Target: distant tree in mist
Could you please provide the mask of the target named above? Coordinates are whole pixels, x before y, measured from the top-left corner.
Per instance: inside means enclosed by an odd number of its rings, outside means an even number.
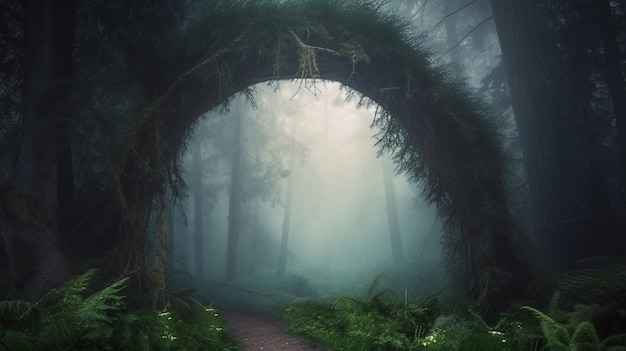
[[[290,155],[292,141],[279,128],[276,115],[285,112],[280,106],[274,104],[275,98],[264,99],[265,102],[251,100],[249,105],[242,96],[231,103],[230,110],[224,117],[229,123],[222,131],[219,142],[224,163],[230,166],[228,225],[227,243],[224,280],[233,281],[239,276],[241,263],[254,268],[261,260],[259,256],[260,250],[273,244],[273,236],[267,229],[262,219],[256,217],[253,202],[264,201],[275,207],[280,204],[280,184],[286,173],[283,168],[284,159]],[[248,274],[257,270],[249,268]],[[240,254],[243,249],[245,254]],[[296,150],[296,156],[300,153]]]
[[[387,163],[383,161],[382,165],[387,215],[388,227],[392,256],[395,267],[400,267],[404,265],[406,260],[404,252],[404,248],[400,229],[399,218],[393,175],[392,171]]]
[[[230,117],[234,119],[234,127],[232,145],[231,168],[231,174],[229,192],[228,229],[226,261],[224,281],[231,282],[236,278],[237,268],[237,256],[241,225],[242,213],[242,195],[243,191],[242,174],[242,157],[244,145],[242,137],[243,133],[243,121],[244,117],[239,109]]]
[[[286,198],[280,244],[280,250],[278,259],[277,276],[282,278],[285,274],[287,265],[287,261],[289,254],[289,239],[291,223],[291,215],[293,207],[293,190],[295,173],[294,173],[296,162],[296,144],[294,140],[292,143],[289,158],[288,182],[286,194]],[[295,138],[296,128],[296,117],[293,115],[291,125],[291,138]]]
[[[192,152],[191,173],[190,178],[191,180],[190,189],[193,199],[193,217],[194,221],[193,226],[194,248],[194,274],[197,280],[201,281],[205,278],[204,269],[204,258],[205,254],[204,245],[204,238],[205,234],[204,223],[204,219],[206,215],[204,212],[204,190],[203,179],[204,177],[202,163],[202,137],[196,137],[192,144]]]

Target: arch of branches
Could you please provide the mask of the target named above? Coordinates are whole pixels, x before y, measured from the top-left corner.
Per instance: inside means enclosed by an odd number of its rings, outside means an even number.
[[[122,222],[125,233],[121,260],[123,267],[143,266],[141,246],[147,212],[156,213],[157,235],[162,239],[162,221],[163,195],[168,175],[189,131],[203,113],[228,103],[231,97],[257,83],[299,78],[312,78],[336,81],[358,92],[363,101],[378,104],[375,123],[383,129],[378,136],[380,148],[391,153],[399,169],[424,187],[424,197],[437,204],[439,217],[446,223],[447,248],[455,263],[466,293],[473,301],[488,303],[517,296],[524,291],[533,277],[529,263],[517,246],[519,230],[509,211],[503,187],[504,160],[496,133],[479,102],[474,99],[463,83],[455,79],[446,67],[434,64],[429,54],[411,37],[397,18],[381,11],[377,1],[358,1],[307,0],[276,4],[272,1],[257,1],[219,6],[164,46],[163,52],[149,70],[157,74],[153,89],[158,92],[151,106],[137,119],[128,133],[116,171],[116,181],[124,214]],[[162,266],[157,263],[145,280],[156,290],[162,289]]]

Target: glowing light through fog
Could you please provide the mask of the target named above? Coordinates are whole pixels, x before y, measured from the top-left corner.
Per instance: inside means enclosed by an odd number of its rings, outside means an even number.
[[[258,93],[268,99],[281,99],[280,105],[287,108],[276,111],[283,122],[283,130],[289,130],[293,118],[297,118],[293,137],[307,146],[309,153],[303,163],[298,163],[294,172],[294,203],[290,242],[294,263],[309,267],[318,265],[327,244],[334,265],[339,262],[341,267],[366,267],[391,262],[382,175],[382,160],[376,157],[377,151],[370,127],[373,117],[374,109],[357,109],[355,103],[343,103],[345,96],[338,84],[330,82],[316,82],[316,97],[297,82],[281,83],[281,89],[274,95],[267,86],[257,87]],[[416,194],[415,187],[407,183],[404,177],[397,177],[396,184],[399,208],[405,211],[411,211],[410,201]],[[405,212],[400,215],[405,221],[404,233],[415,232],[414,213]],[[281,228],[280,215],[275,222],[276,228]]]
[[[263,260],[255,266],[259,275],[276,276],[277,250],[280,244],[289,178],[293,177],[293,195],[288,247],[289,251],[287,273],[333,279],[343,276],[354,276],[360,272],[367,274],[367,278],[393,266],[383,178],[383,162],[390,162],[384,157],[378,159],[374,136],[375,132],[370,129],[375,109],[356,108],[356,101],[344,103],[345,93],[336,82],[315,82],[315,95],[299,82],[280,82],[280,90],[264,84],[254,86],[256,109],[244,104],[241,95],[232,102],[234,113],[242,113],[249,122],[246,133],[262,135],[283,146],[267,149],[269,144],[255,144],[251,141],[246,145],[248,161],[256,163],[260,173],[266,172],[268,165],[256,161],[265,157],[269,159],[279,154],[282,162],[273,172],[281,175],[280,204],[255,198],[245,204],[246,210],[263,229],[264,244],[256,257]],[[419,190],[402,175],[394,178],[397,207],[405,255],[412,260],[439,259],[438,248],[423,249],[426,242],[438,243],[439,234],[429,234],[437,231],[434,209],[419,201]],[[206,179],[224,187],[216,194],[215,205],[205,220],[210,225],[205,268],[211,279],[221,279],[224,269],[228,224],[230,164],[226,165]],[[244,224],[240,238],[239,253],[241,278],[245,279],[246,260],[255,255],[251,254],[253,226]],[[298,158],[290,171],[290,151],[283,149],[295,141],[300,149],[307,149],[304,159]],[[228,119],[233,115],[213,115],[209,120]],[[220,147],[215,143],[207,149]]]

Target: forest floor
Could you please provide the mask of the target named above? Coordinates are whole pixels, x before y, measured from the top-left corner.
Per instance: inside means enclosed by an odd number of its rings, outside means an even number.
[[[221,310],[220,314],[225,323],[226,327],[229,332],[240,344],[247,351],[267,350],[272,351],[327,351],[323,347],[319,346],[315,342],[298,335],[290,334],[286,332],[286,327],[284,322],[270,317],[232,310]]]

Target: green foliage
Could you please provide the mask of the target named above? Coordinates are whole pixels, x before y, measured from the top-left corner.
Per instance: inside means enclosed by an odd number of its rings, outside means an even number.
[[[382,276],[378,275],[363,297],[345,295],[324,297],[317,299],[302,299],[293,301],[286,311],[289,331],[306,335],[324,344],[332,350],[387,350],[462,351],[536,351],[543,347],[541,331],[525,313],[514,315],[502,314],[492,326],[478,313],[470,310],[441,306],[437,296],[418,300],[400,298],[388,289],[380,288]],[[545,325],[558,334],[568,335],[566,330],[546,316]],[[591,340],[589,328],[579,330],[580,340]]]
[[[130,344],[134,350],[158,351],[189,350],[214,350],[235,351],[240,349],[235,342],[224,330],[217,312],[214,308],[204,306],[197,302],[191,302],[191,313],[182,314],[166,308],[158,311],[152,309],[139,311],[134,314],[129,314],[126,326],[120,329],[120,338],[117,342],[115,349],[128,349]]]
[[[611,305],[615,308],[626,308],[626,303],[624,297],[626,294],[626,276],[624,272],[626,269],[626,260],[622,257],[597,257],[599,258],[587,259],[582,263],[589,267],[568,274],[559,281],[559,289],[561,292],[562,298],[565,302],[572,301],[579,303],[605,305]]]
[[[590,321],[583,321],[574,325],[570,324],[569,328],[573,330],[573,334],[568,332],[568,327],[559,323],[544,313],[527,305],[521,308],[530,311],[539,321],[545,339],[547,344],[545,348],[548,351],[603,351],[608,350],[613,351],[626,350],[626,346],[622,342],[626,340],[626,334],[613,335],[600,342],[595,326]]]
[[[122,279],[87,296],[87,292],[95,273],[93,269],[74,278],[65,284],[51,291],[36,303],[21,301],[0,301],[0,350],[207,350],[239,350],[235,344],[223,330],[216,310],[195,303],[190,314],[183,317],[166,309],[159,311],[151,309],[130,312],[126,308],[122,291],[126,285],[127,279]]]
[[[626,340],[626,332],[624,328],[626,320],[626,301],[623,297],[626,293],[626,279],[624,273],[626,266],[623,257],[597,257],[587,259],[581,262],[586,268],[568,273],[559,280],[558,291],[553,298],[547,311],[549,316],[565,326],[578,343],[595,345],[596,349],[605,350],[626,350]],[[580,342],[580,338],[585,335],[590,342]],[[597,337],[591,335],[591,326]],[[583,349],[594,349],[589,347],[579,346]],[[603,340],[599,344],[595,339]]]
[[[336,296],[331,298],[323,298],[315,300],[298,300],[292,303],[287,310],[287,318],[290,331],[306,335],[321,342],[333,350],[412,350],[445,351],[499,351],[536,350],[540,336],[528,323],[512,319],[510,315],[502,317],[495,326],[489,326],[480,315],[472,311],[446,314],[439,314],[440,309],[436,298],[405,302],[397,298],[389,297],[383,299],[379,297],[369,300],[351,296]]]
[[[1,345],[8,349],[36,350],[43,349],[49,350],[66,349],[100,349],[112,340],[115,327],[114,321],[118,318],[124,307],[123,296],[118,293],[125,287],[126,279],[118,281],[103,289],[88,296],[83,296],[95,272],[91,270],[76,277],[58,288],[52,290],[36,303],[32,303],[21,301],[1,301],[0,306],[0,324],[7,329],[0,337]]]
[[[531,311],[535,317],[539,320],[542,331],[547,343],[547,349],[553,351],[570,350],[570,337],[566,328],[542,312],[529,306],[524,306],[523,309]]]
[[[405,302],[393,297],[392,293],[387,289],[378,289],[382,276],[378,275],[370,286],[365,297],[347,296],[339,296],[327,297],[316,300],[299,299],[292,302],[286,311],[286,317],[289,322],[289,331],[301,333],[320,341],[334,350],[394,350],[409,349],[420,333],[430,328],[437,309],[436,297],[418,302]]]

